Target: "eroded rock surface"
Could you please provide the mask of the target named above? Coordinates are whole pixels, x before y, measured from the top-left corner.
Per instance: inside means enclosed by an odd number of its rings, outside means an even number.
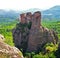
[[[41,23],[41,12],[38,11],[33,14],[30,13],[30,12],[26,14],[27,13],[21,14],[21,18],[20,16],[21,20],[20,18],[20,23],[16,25],[16,26],[15,30],[14,28],[12,32],[13,34],[13,39],[16,47],[20,48],[18,49],[23,49],[24,52],[28,51],[29,52],[35,52],[40,51],[45,44],[51,42],[49,43],[54,42],[52,43],[56,44],[58,40],[57,34],[52,30],[47,29],[49,28],[44,28]]]
[[[0,58],[23,58],[23,57],[22,53],[19,51],[20,50],[15,47],[12,47],[0,40]],[[1,35],[0,38],[1,40]]]

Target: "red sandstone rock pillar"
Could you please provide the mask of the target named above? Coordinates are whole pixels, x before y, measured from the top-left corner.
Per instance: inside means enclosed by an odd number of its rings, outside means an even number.
[[[21,19],[21,23],[26,23],[27,22],[26,18],[26,14],[24,13],[22,14],[20,14]]]
[[[31,22],[32,18],[32,14],[33,13],[30,12],[26,13],[26,16],[27,22]]]
[[[38,45],[42,44],[41,43],[39,43],[43,41],[39,39],[42,39],[42,30],[40,30],[41,22],[41,14],[38,10],[38,12],[35,12],[32,17],[32,24],[29,36],[28,45],[28,49],[27,50],[31,52],[33,51],[37,51],[37,49]]]
[[[39,29],[41,25],[41,12],[38,11],[34,13],[32,19],[32,27],[30,28],[38,28]]]

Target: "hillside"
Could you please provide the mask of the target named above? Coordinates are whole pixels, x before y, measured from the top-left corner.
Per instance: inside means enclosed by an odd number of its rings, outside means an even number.
[[[1,23],[5,23],[9,22],[7,23],[15,21],[19,16],[19,15],[20,14],[15,11],[11,10],[9,11],[0,9],[0,25]]]
[[[54,19],[58,21],[59,19],[60,21],[60,6],[55,6],[47,10],[43,11],[42,10],[43,19],[47,18],[48,19],[52,19],[53,20]]]
[[[11,10],[7,11],[7,10],[0,9],[0,23],[5,22],[11,22],[19,18],[19,14],[23,12],[30,12],[28,11],[32,12],[37,11],[41,11],[42,13],[42,19],[52,21],[50,20],[55,21],[60,21],[60,6],[55,6],[47,10],[42,11],[42,10],[35,8],[26,10],[20,11],[22,10],[17,11]]]

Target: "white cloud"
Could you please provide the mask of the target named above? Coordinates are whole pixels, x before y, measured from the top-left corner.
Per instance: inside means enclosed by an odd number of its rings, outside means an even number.
[[[52,7],[56,5],[60,5],[60,0],[0,0],[0,9],[9,9],[20,10],[24,10],[28,9],[33,8],[46,9]]]

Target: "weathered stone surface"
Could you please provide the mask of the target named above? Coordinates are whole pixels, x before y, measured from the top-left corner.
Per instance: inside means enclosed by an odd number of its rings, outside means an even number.
[[[0,34],[0,41],[4,41],[5,40],[4,36]]]
[[[22,14],[20,14],[21,20],[22,23],[26,23],[26,14],[24,13]]]
[[[51,42],[49,43],[53,42],[55,45],[56,41],[56,37],[54,36],[55,32],[53,35],[53,31],[49,30],[48,29],[41,26],[41,13],[39,12],[35,12],[33,15],[33,20],[30,32],[29,36],[28,45],[28,51],[32,52],[33,51],[37,52],[40,48],[41,51],[41,47],[45,44]]]
[[[47,43],[49,43],[49,42],[53,42],[54,44],[57,43],[58,40],[58,38],[55,32],[53,30],[49,30],[50,29],[45,28],[41,25],[41,12],[38,11],[33,14],[31,14],[30,12],[27,14],[25,13],[25,17],[26,19],[24,19],[24,21],[25,23],[22,22],[22,21],[19,24],[16,25],[16,28],[13,31],[12,33],[13,33],[13,38],[16,47],[18,47],[20,49],[22,48],[23,49],[23,52],[29,51],[28,52],[32,52],[33,50],[34,52],[40,51],[44,45]],[[32,24],[30,24],[31,22]],[[23,19],[20,19],[23,20]],[[29,23],[28,23],[29,20]],[[26,21],[26,20],[28,20]],[[29,15],[30,15],[30,16]]]
[[[17,23],[16,29],[13,29],[13,40],[15,44],[15,46],[19,48],[19,49],[23,49],[24,53],[27,48],[28,41],[29,35],[29,29],[27,25],[28,24],[24,24],[20,23],[18,25]]]
[[[28,21],[32,21],[32,14],[33,13],[30,12],[26,13],[27,24],[28,23],[30,22]]]
[[[44,27],[44,30],[42,26],[42,29],[31,29],[30,31],[28,43],[28,49],[26,49],[30,52],[34,51],[35,52],[42,50],[43,46],[47,43],[49,43],[53,42],[55,45],[57,40],[56,41],[56,37],[54,37],[53,31],[45,29]]]
[[[23,56],[21,52],[15,47],[12,47],[0,40],[0,58],[23,58]]]

